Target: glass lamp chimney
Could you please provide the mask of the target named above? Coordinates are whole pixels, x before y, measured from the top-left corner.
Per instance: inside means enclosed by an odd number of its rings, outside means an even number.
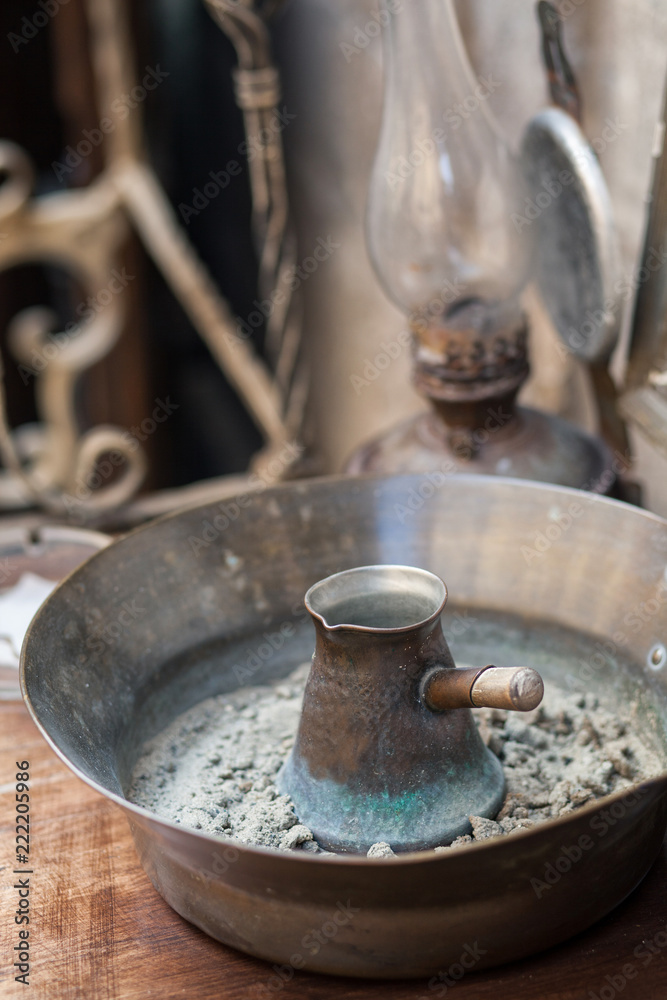
[[[388,296],[411,318],[417,334],[429,326],[475,329],[481,335],[523,326],[520,297],[527,278],[529,255],[525,233],[519,234],[512,220],[520,194],[520,170],[492,117],[486,101],[497,85],[494,79],[475,78],[469,64],[451,0],[404,0],[403,7],[388,18],[385,40],[386,69],[385,100],[381,133],[372,175],[367,214],[367,238],[371,260]],[[421,337],[421,351],[440,353],[445,346],[432,336]]]

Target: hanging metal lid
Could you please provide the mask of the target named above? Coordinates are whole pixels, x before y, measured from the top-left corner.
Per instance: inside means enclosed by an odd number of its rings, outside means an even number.
[[[611,202],[607,186],[596,156],[574,115],[580,115],[580,101],[573,74],[565,56],[560,35],[561,21],[553,5],[542,0],[538,6],[543,36],[543,48],[552,98],[561,106],[543,109],[529,122],[523,137],[521,150],[527,189],[524,211],[515,220],[517,226],[535,226],[535,274],[545,305],[563,342],[574,355],[591,363],[607,359],[616,345],[621,319],[620,299],[617,288],[618,260]]]

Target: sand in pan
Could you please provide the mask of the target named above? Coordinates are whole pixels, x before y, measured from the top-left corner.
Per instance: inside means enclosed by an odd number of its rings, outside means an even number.
[[[294,742],[310,663],[298,667],[285,679],[271,685],[244,688],[203,701],[183,714],[146,746],[133,774],[129,799],[160,816],[194,829],[264,847],[324,854],[309,829],[300,823],[289,796],[279,794],[273,781]],[[595,696],[568,693],[548,684],[542,705],[532,713],[521,714],[483,708],[473,711],[483,740],[503,763],[507,784],[506,800],[495,820],[471,816],[472,834],[435,850],[451,850],[479,840],[508,835],[570,812],[592,800],[629,787],[664,770],[658,758],[621,720],[600,705]],[[392,857],[391,844],[374,844],[368,852],[370,857]]]

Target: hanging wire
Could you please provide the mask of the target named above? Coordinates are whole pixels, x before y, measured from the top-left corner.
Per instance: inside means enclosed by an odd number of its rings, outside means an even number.
[[[234,73],[235,97],[244,117],[244,124],[250,148],[260,153],[248,158],[253,207],[252,228],[259,260],[258,285],[261,298],[272,300],[273,308],[266,322],[266,355],[273,369],[276,389],[285,400],[285,413],[290,415],[287,421],[293,433],[298,433],[302,425],[305,408],[307,374],[301,358],[302,309],[290,286],[297,253],[296,241],[290,220],[281,129],[276,127],[281,93],[279,75],[273,62],[267,19],[281,7],[283,0],[240,3],[236,0],[204,0],[213,18],[234,45],[239,64]]]

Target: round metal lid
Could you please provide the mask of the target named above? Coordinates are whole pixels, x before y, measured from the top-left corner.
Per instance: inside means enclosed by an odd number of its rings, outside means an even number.
[[[522,142],[522,158],[527,186],[527,197],[523,212],[516,219],[517,226],[535,225],[535,275],[546,307],[563,342],[574,355],[588,362],[598,362],[608,358],[616,343],[621,318],[620,299],[617,283],[617,255],[611,203],[606,183],[596,156],[576,121],[560,108],[550,107],[537,114],[528,124]]]

